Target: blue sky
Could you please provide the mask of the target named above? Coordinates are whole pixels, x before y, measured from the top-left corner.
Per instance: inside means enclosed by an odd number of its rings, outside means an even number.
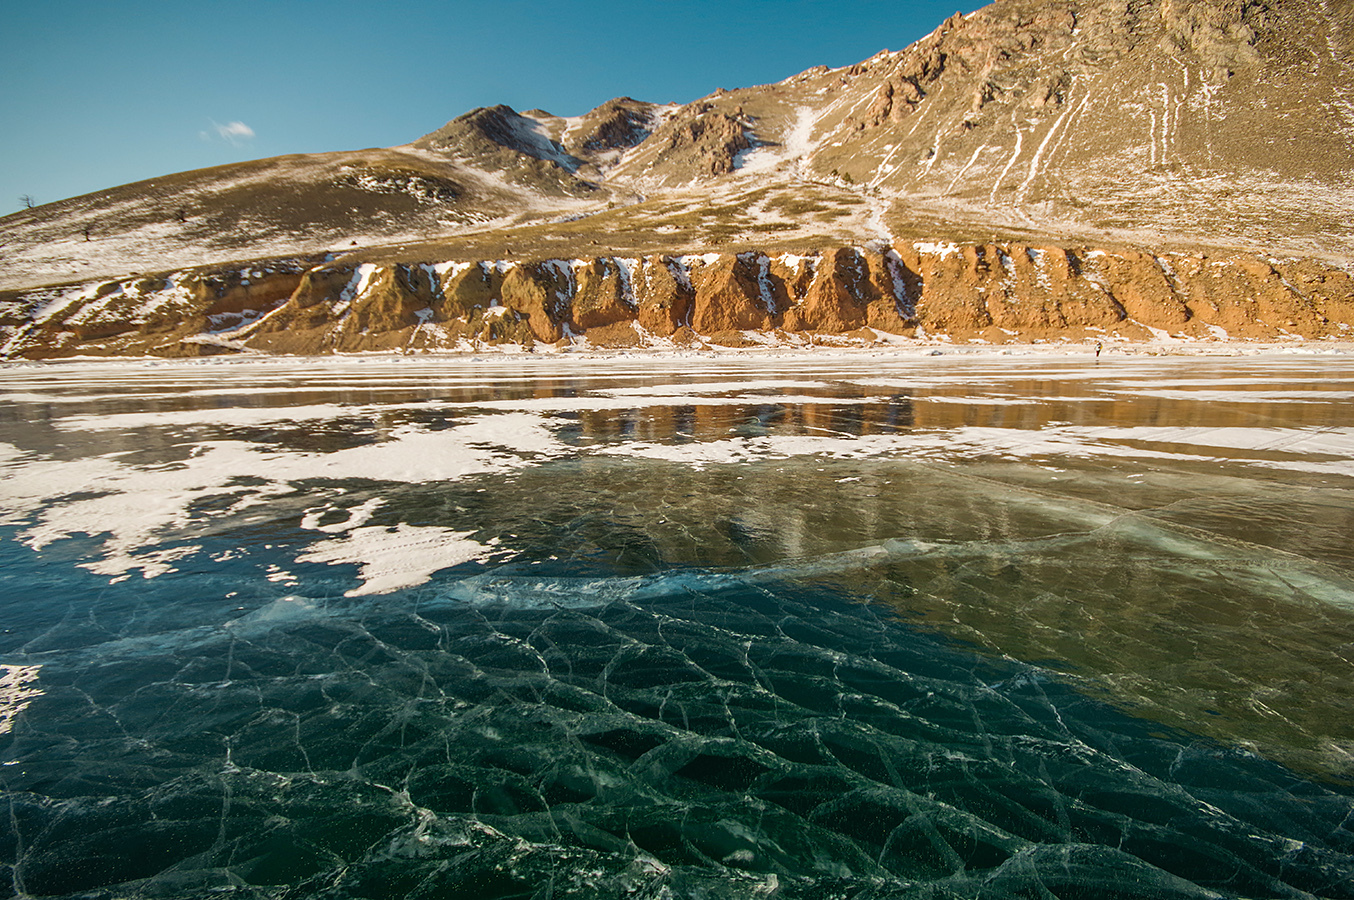
[[[7,37],[0,59],[0,215],[19,210],[21,194],[43,203],[177,171],[288,153],[346,150],[407,143],[473,107],[498,103],[574,116],[620,94],[657,102],[691,101],[716,89],[773,82],[817,64],[836,66],[859,61],[884,48],[896,50],[929,32],[947,15],[981,5],[950,0],[688,0],[544,2],[533,0],[487,2],[252,0],[85,0],[0,0],[0,19]]]

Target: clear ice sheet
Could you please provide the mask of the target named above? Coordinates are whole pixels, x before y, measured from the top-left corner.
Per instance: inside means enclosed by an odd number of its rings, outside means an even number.
[[[107,534],[71,532],[34,548],[25,533],[111,484],[83,484],[0,510],[0,666],[15,673],[10,733],[0,734],[0,895],[126,897],[1354,897],[1354,576],[1354,465],[1340,455],[1349,362],[1210,361],[1208,368],[1184,363],[911,366],[781,370],[713,362],[682,372],[502,369],[368,362],[315,367],[41,367],[7,371],[0,429],[7,478],[115,458],[117,475],[187,470],[213,441],[238,441],[279,458],[393,445],[403,433],[447,431],[543,398],[624,398],[635,405],[537,413],[550,435],[465,444],[495,469],[435,480],[277,476],[260,466],[186,492],[131,554],[165,563],[115,576],[89,568],[110,553]],[[305,561],[310,549],[360,528],[442,528],[488,550],[413,587],[359,597],[360,567]],[[1188,441],[1069,453],[930,449],[970,428],[1027,431],[1032,444],[1070,428],[1189,427]],[[627,456],[626,445],[689,447],[731,443],[740,451],[723,462]],[[1208,428],[1254,429],[1255,446],[1223,455],[1203,438]],[[73,427],[99,411],[136,413],[135,428]],[[290,405],[347,409],[291,426],[276,411]],[[829,436],[829,451],[783,452],[791,440]],[[1304,435],[1334,435],[1335,445],[1302,451]],[[210,418],[217,406],[259,412]],[[1327,471],[1264,465],[1319,462]]]

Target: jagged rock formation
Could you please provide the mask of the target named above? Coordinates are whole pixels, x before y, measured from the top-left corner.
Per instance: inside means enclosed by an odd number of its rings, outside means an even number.
[[[174,175],[0,218],[0,288],[7,289],[9,354],[63,353],[97,344],[129,353],[236,347],[313,352],[473,345],[474,341],[552,344],[586,334],[591,342],[636,345],[671,335],[748,342],[751,334],[944,333],[957,340],[1044,339],[1099,331],[1143,338],[1154,329],[1192,334],[1341,336],[1354,247],[1354,5],[1351,0],[1002,0],[968,15],[954,15],[913,45],[840,69],[817,67],[773,85],[718,92],[684,105],[659,106],[621,97],[574,118],[499,106],[473,110],[405,147],[268,160]],[[255,295],[231,310],[184,299],[184,284],[245,269],[271,272],[289,297]],[[437,273],[417,274],[426,260],[462,260]],[[939,257],[916,248],[945,241],[959,248]]]
[[[369,351],[475,350],[504,343],[539,348],[667,346],[707,343],[737,347],[775,342],[872,342],[894,336],[999,344],[1020,340],[1131,341],[1166,336],[1199,339],[1354,339],[1354,280],[1348,272],[1307,260],[1282,261],[1247,255],[1153,254],[1021,245],[907,243],[867,248],[837,247],[803,255],[746,253],[559,260],[374,264],[322,263],[308,268],[299,260],[267,268],[173,273],[82,288],[0,296],[0,353],[8,357],[41,358],[129,353],[174,356],[247,350],[294,354]]]

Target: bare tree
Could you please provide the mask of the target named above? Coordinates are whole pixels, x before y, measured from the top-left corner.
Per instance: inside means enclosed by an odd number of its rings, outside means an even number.
[[[34,198],[30,195],[25,194],[20,196],[20,202],[23,204],[24,208],[31,209],[36,205]]]

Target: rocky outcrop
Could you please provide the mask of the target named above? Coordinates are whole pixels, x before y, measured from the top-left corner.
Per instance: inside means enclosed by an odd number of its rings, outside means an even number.
[[[637,101],[628,97],[620,97],[607,102],[588,113],[584,118],[578,141],[579,148],[584,152],[602,152],[629,149],[648,137],[652,129],[654,104]]]
[[[909,324],[897,313],[897,299],[893,284],[879,254],[862,253],[853,249],[839,248],[823,252],[815,261],[813,279],[801,290],[793,290],[791,294],[795,302],[785,312],[783,328],[793,332],[844,333],[858,330],[874,323],[887,331],[898,331]]]
[[[631,286],[631,270],[634,260],[595,259],[584,262],[572,270],[575,274],[575,291],[572,304],[573,324],[584,331],[636,318],[635,296]]]
[[[1241,254],[1153,253],[1015,244],[902,243],[896,246],[830,247],[812,253],[770,255],[754,252],[637,258],[377,264],[324,263],[308,268],[297,262],[232,271],[177,273],[0,297],[0,330],[5,357],[43,358],[83,354],[180,355],[247,350],[295,354],[376,351],[469,350],[495,344],[623,347],[684,345],[701,340],[727,347],[751,346],[798,335],[827,339],[876,339],[884,335],[957,342],[1138,341],[1158,338],[1290,340],[1354,337],[1354,281],[1349,272],[1309,260],[1285,261]]]
[[[31,291],[0,292],[0,358],[42,358],[81,355],[127,355],[194,356],[236,348],[213,336],[246,327],[291,298],[301,287],[314,260],[284,259],[247,263],[236,267],[193,270],[142,276],[81,285],[59,286]]]
[[[438,130],[417,140],[414,145],[422,149],[468,153],[476,157],[487,157],[506,151],[526,156],[573,171],[580,165],[581,161],[569,155],[562,145],[539,133],[535,120],[518,113],[510,107],[501,104],[496,106],[475,109],[456,118]]]
[[[650,139],[656,146],[650,168],[659,174],[658,179],[667,184],[686,184],[700,179],[729,174],[737,168],[737,154],[754,147],[749,134],[751,123],[740,106],[727,110],[706,102],[699,102],[686,107],[666,125],[656,131]]]
[[[750,254],[719,255],[706,264],[697,267],[692,277],[694,297],[691,325],[697,333],[712,334],[725,331],[764,330],[771,326],[775,313],[772,296],[764,291],[759,262]]]
[[[644,259],[631,279],[636,293],[637,322],[647,332],[662,337],[668,337],[689,325],[695,292],[686,267],[671,258],[654,256]]]
[[[561,144],[545,134],[535,119],[518,113],[506,104],[472,110],[454,119],[439,129],[415,141],[413,146],[425,152],[467,162],[481,169],[500,172],[508,181],[548,195],[586,196],[597,190],[597,185],[587,179],[574,177],[585,161],[568,152]]]

